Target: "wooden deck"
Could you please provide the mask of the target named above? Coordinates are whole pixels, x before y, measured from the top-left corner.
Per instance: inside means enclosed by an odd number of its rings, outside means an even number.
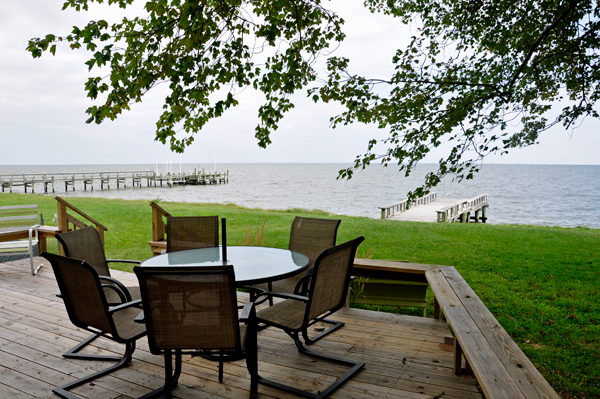
[[[453,369],[453,339],[446,322],[439,320],[344,308],[331,318],[346,321],[346,326],[312,346],[313,350],[366,362],[365,368],[330,397],[335,398],[482,398],[471,376],[455,376]],[[61,357],[64,352],[89,334],[73,326],[68,320],[62,301],[55,296],[58,291],[52,271],[47,263],[37,276],[32,276],[26,260],[0,265],[0,398],[53,398],[52,388],[106,367],[106,362],[68,360]],[[346,370],[327,364],[319,363],[298,354],[291,339],[279,330],[269,328],[259,333],[259,370],[263,376],[298,385],[299,388],[317,392]],[[162,385],[163,359],[149,352],[146,339],[140,339],[131,365],[73,391],[86,398],[136,398]],[[173,392],[173,398],[248,398],[249,378],[244,361],[225,363],[223,384],[217,381],[217,364],[203,359],[186,356],[179,385]],[[100,338],[89,351],[122,353],[120,345]],[[259,398],[292,398],[296,397],[264,386],[259,386]],[[114,271],[112,275],[128,285],[138,285],[134,274]]]

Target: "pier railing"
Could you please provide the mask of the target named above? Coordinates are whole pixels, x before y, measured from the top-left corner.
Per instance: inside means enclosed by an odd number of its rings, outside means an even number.
[[[405,199],[397,203],[387,206],[378,208],[381,210],[381,219],[389,218],[396,213],[400,213],[404,212],[412,207],[429,203],[437,199],[437,194],[438,193],[434,192],[418,198],[412,201]]]
[[[489,206],[487,193],[470,199],[460,201],[437,210],[437,222],[453,222],[458,219],[461,218],[463,222],[468,222],[471,213],[475,212],[475,221],[479,221],[480,218],[484,223],[486,218],[485,211],[488,206]],[[482,215],[479,214],[481,211]]]

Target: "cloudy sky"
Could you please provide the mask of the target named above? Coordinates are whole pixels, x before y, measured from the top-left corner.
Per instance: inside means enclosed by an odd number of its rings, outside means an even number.
[[[341,109],[335,105],[314,104],[301,93],[294,97],[296,107],[284,120],[272,137],[273,144],[265,150],[258,147],[254,138],[257,109],[262,97],[248,89],[240,99],[242,104],[197,134],[195,143],[182,155],[170,153],[168,147],[154,141],[155,122],[160,112],[164,93],[157,89],[114,122],[108,121],[100,125],[85,125],[85,110],[91,103],[84,92],[84,83],[88,77],[85,51],[71,51],[65,47],[59,47],[56,58],[46,54],[41,59],[33,59],[26,49],[28,39],[49,33],[67,34],[73,25],[82,25],[90,19],[108,18],[111,12],[105,9],[95,10],[92,16],[68,10],[61,11],[63,0],[11,0],[3,3],[3,11],[0,16],[0,165],[33,164],[85,164],[178,162],[189,163],[212,162],[216,156],[219,162],[350,162],[365,150],[369,139],[385,137],[385,133],[372,126],[357,125],[330,130],[328,120]],[[335,53],[351,57],[356,72],[362,72],[374,77],[386,77],[394,50],[406,42],[412,33],[388,17],[371,15],[358,1],[336,0],[324,4],[336,10],[346,21],[347,39]],[[487,163],[600,164],[600,122],[587,119],[574,133],[557,128],[544,134],[540,145],[516,151],[510,155],[489,157]],[[436,151],[426,161],[436,162],[443,154]]]

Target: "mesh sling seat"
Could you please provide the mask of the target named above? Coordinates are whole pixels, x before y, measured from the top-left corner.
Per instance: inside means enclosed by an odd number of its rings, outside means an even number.
[[[238,319],[237,299],[233,266],[218,266],[204,267],[200,266],[180,267],[152,267],[136,266],[134,270],[139,280],[144,311],[144,319],[148,333],[148,342],[151,353],[157,355],[164,354],[165,364],[165,385],[142,397],[148,399],[160,395],[164,398],[170,397],[170,392],[177,384],[182,366],[182,354],[197,355],[199,350],[217,350],[222,354],[228,352],[241,353],[244,349],[251,360],[256,357],[256,333],[254,332],[254,344],[244,348],[246,332],[252,328],[238,322],[251,320],[255,314],[253,303],[247,302]],[[219,366],[219,382],[223,381],[223,364],[222,357]],[[172,364],[172,354],[175,354],[175,369]]]
[[[93,226],[89,226],[84,228],[67,232],[56,234],[56,237],[62,246],[67,257],[84,260],[96,270],[102,282],[104,294],[109,305],[115,305],[140,299],[139,287],[126,287],[119,281],[111,277],[108,263],[127,263],[140,264],[141,261],[117,259],[106,259],[104,248],[100,236]],[[78,352],[97,338],[98,334],[93,334],[62,355],[67,358],[72,358],[86,360],[106,360],[119,361],[121,357],[97,355],[79,354]]]
[[[53,389],[54,393],[64,398],[75,399],[80,397],[68,391],[126,366],[131,360],[136,344],[136,340],[146,335],[145,325],[133,322],[135,318],[141,311],[141,300],[127,302],[114,307],[110,307],[103,293],[102,283],[96,270],[88,262],[43,252],[42,254],[51,264],[70,320],[76,326],[117,342],[125,344],[125,352],[118,363],[88,376]]]
[[[301,274],[284,279],[265,284],[256,285],[255,287],[263,290],[272,292],[295,293],[299,282],[307,283],[308,280],[304,278],[312,273],[312,268],[317,258],[323,250],[335,246],[337,233],[341,220],[337,219],[326,219],[299,217],[295,217],[291,228],[289,244],[290,250],[302,253],[309,257],[309,268],[304,276]],[[344,323],[327,319],[323,317],[316,320],[312,323],[322,322],[333,325],[311,339],[304,332],[303,337],[307,345],[311,344],[343,326]],[[269,304],[273,304],[272,297],[269,297]]]
[[[256,322],[280,328],[286,332],[293,340],[300,353],[319,359],[329,361],[350,367],[350,370],[321,392],[316,394],[263,378],[258,375],[258,364],[253,364],[248,368],[253,378],[259,383],[307,398],[320,399],[326,397],[357,372],[364,366],[364,362],[343,359],[310,351],[304,347],[299,337],[300,332],[304,333],[313,320],[322,315],[330,315],[344,306],[349,285],[355,255],[357,248],[365,237],[361,237],[323,251],[314,264],[307,290],[300,295],[268,292],[258,295],[271,295],[286,299],[256,313]]]
[[[175,217],[169,216],[167,219],[167,252],[171,252],[192,249],[208,247],[219,247],[219,221],[218,216],[197,216]]]

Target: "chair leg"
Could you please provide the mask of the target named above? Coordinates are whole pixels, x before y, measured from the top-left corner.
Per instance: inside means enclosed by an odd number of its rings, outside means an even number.
[[[329,319],[322,318],[322,319],[317,318],[315,322],[322,322],[332,324],[332,327],[329,328],[312,338],[309,338],[307,329],[302,330],[302,334],[303,338],[306,344],[309,345],[313,344],[322,338],[331,333],[344,326],[346,323],[342,322]]]
[[[151,399],[156,398],[160,395],[160,399],[166,399],[170,398],[172,389],[173,389],[177,386],[182,367],[182,355],[181,350],[175,350],[175,371],[173,374],[171,350],[165,350],[164,358],[165,360],[165,382],[163,386],[137,399]]]
[[[366,363],[344,359],[312,352],[306,349],[302,344],[297,333],[293,333],[287,332],[294,341],[300,353],[322,360],[328,361],[351,367],[346,373],[321,392],[316,394],[305,391],[273,381],[265,379],[259,376],[257,370],[249,370],[251,374],[252,378],[256,378],[257,382],[280,390],[310,399],[324,399],[335,390],[341,386],[345,381],[349,379],[361,369]],[[251,391],[251,399],[252,397],[252,389]],[[252,376],[253,371],[255,375]]]
[[[118,363],[93,374],[75,381],[53,389],[53,392],[59,396],[66,399],[81,399],[80,397],[68,391],[70,390],[101,377],[126,366],[131,361],[132,355],[135,350],[135,342],[126,343],[126,349],[123,356]]]
[[[244,344],[246,356],[246,365],[251,377],[250,392],[249,399],[256,399],[258,396],[258,381],[259,377],[258,372],[257,345],[257,330],[255,322],[250,322],[248,325]]]
[[[29,255],[31,271],[32,275],[36,275],[41,267],[43,267],[43,264],[40,264],[36,266],[34,264],[33,253],[31,245],[29,248]],[[37,253],[39,254],[39,249],[37,249]],[[40,246],[36,247],[39,248],[39,247]]]
[[[79,354],[78,352],[93,341],[101,335],[94,333],[84,340],[63,354],[63,357],[71,359],[88,360],[118,361],[119,361],[123,358],[120,356],[97,355],[87,354]]]
[[[218,377],[219,383],[222,383],[223,381],[223,360],[224,362],[223,356],[223,352],[221,349],[219,352],[219,373]]]

